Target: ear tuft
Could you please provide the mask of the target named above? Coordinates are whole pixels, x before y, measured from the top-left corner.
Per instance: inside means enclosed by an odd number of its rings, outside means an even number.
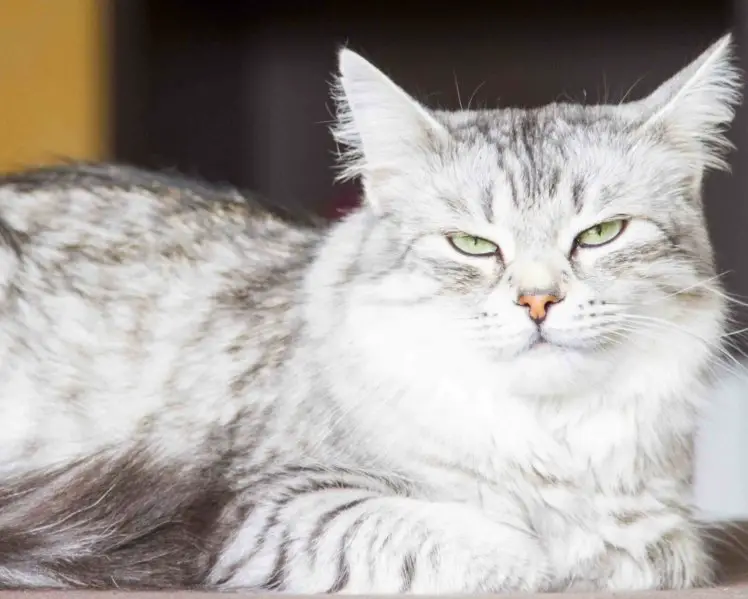
[[[644,127],[663,126],[668,137],[687,155],[687,159],[702,168],[725,168],[724,153],[732,146],[724,134],[735,116],[735,108],[741,101],[741,74],[734,62],[732,37],[729,33],[716,42],[695,60],[663,84],[648,97],[640,102],[646,114]]]
[[[445,139],[448,134],[429,112],[369,62],[353,51],[343,48],[338,53],[339,74],[332,88],[332,94],[336,107],[336,121],[332,129],[335,140],[342,147],[339,152],[341,172],[338,178],[342,180],[361,176],[366,177],[374,172],[401,168],[408,157],[412,157],[414,152],[425,149],[428,144]]]

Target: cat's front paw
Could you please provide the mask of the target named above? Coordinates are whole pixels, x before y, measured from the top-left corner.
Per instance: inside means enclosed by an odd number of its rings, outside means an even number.
[[[501,593],[509,591],[520,592],[546,592],[554,589],[554,578],[547,552],[536,538],[519,533],[514,535],[509,543],[492,556],[489,564],[486,560],[482,566],[483,579],[479,575],[477,579],[478,583],[468,592]]]
[[[695,531],[690,530],[675,530],[648,544],[639,552],[632,552],[614,548],[610,549],[606,558],[608,574],[603,581],[602,588],[613,591],[684,589],[709,585],[713,579],[713,565],[702,540]]]
[[[554,538],[546,537],[550,549],[551,563],[559,576],[558,587],[570,591],[593,591],[602,590],[622,592],[646,590],[683,589],[708,585],[713,579],[713,562],[697,526],[680,515],[672,513],[655,517],[644,517],[634,520],[618,517],[602,522],[595,528],[569,528]]]
[[[491,521],[476,521],[477,527],[471,530],[468,520],[455,518],[451,521],[446,520],[433,527],[430,538],[442,538],[437,547],[424,567],[409,590],[418,593],[472,593],[539,592],[551,590],[554,579],[547,552],[540,540],[530,533],[513,526]]]

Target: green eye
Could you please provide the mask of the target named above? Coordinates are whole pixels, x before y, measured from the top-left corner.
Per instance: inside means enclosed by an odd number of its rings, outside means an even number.
[[[485,239],[463,233],[454,233],[447,236],[448,240],[456,250],[464,254],[472,256],[486,256],[495,255],[498,251],[498,246],[494,243]]]
[[[604,245],[612,241],[622,233],[628,221],[621,219],[617,219],[600,223],[584,231],[577,236],[576,240],[578,247],[595,247]]]

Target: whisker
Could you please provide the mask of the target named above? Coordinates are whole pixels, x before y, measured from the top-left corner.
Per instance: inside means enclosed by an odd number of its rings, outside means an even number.
[[[462,100],[461,99],[461,95],[457,78],[456,71],[453,71],[453,74],[458,103],[460,110],[463,110]]]
[[[659,326],[660,328],[685,334],[692,338],[697,340],[709,348],[717,351],[730,360],[739,368],[744,369],[745,367],[741,362],[721,345],[713,342],[702,337],[695,333],[666,320],[648,316],[633,314],[624,314],[626,318],[648,324],[653,327]]]
[[[735,336],[737,336],[745,333],[748,332],[748,327],[747,327],[734,331],[729,332],[722,335],[723,338]]]
[[[700,281],[699,281],[676,291],[661,297],[659,297],[652,301],[648,302],[644,302],[644,305],[651,305],[656,304],[681,294],[685,293],[694,289],[701,288],[717,292],[712,288],[706,286],[711,282],[724,276],[727,273],[721,273]]]
[[[642,76],[637,79],[628,89],[623,95],[619,102],[619,104],[623,104],[635,88],[642,80],[644,77]]]
[[[485,83],[485,81],[483,81],[477,86],[471,95],[468,101],[467,108],[467,110],[470,110],[471,104],[474,98],[477,93]]]

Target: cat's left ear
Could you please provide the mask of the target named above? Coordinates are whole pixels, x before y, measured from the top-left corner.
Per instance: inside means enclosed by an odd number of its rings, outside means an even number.
[[[699,169],[725,167],[723,156],[730,145],[724,134],[734,117],[735,109],[741,98],[741,82],[740,71],[734,63],[732,48],[732,38],[729,33],[717,41],[690,64],[663,84],[648,97],[633,104],[643,112],[643,128],[655,128],[664,135],[666,141],[675,145],[690,165]]]

